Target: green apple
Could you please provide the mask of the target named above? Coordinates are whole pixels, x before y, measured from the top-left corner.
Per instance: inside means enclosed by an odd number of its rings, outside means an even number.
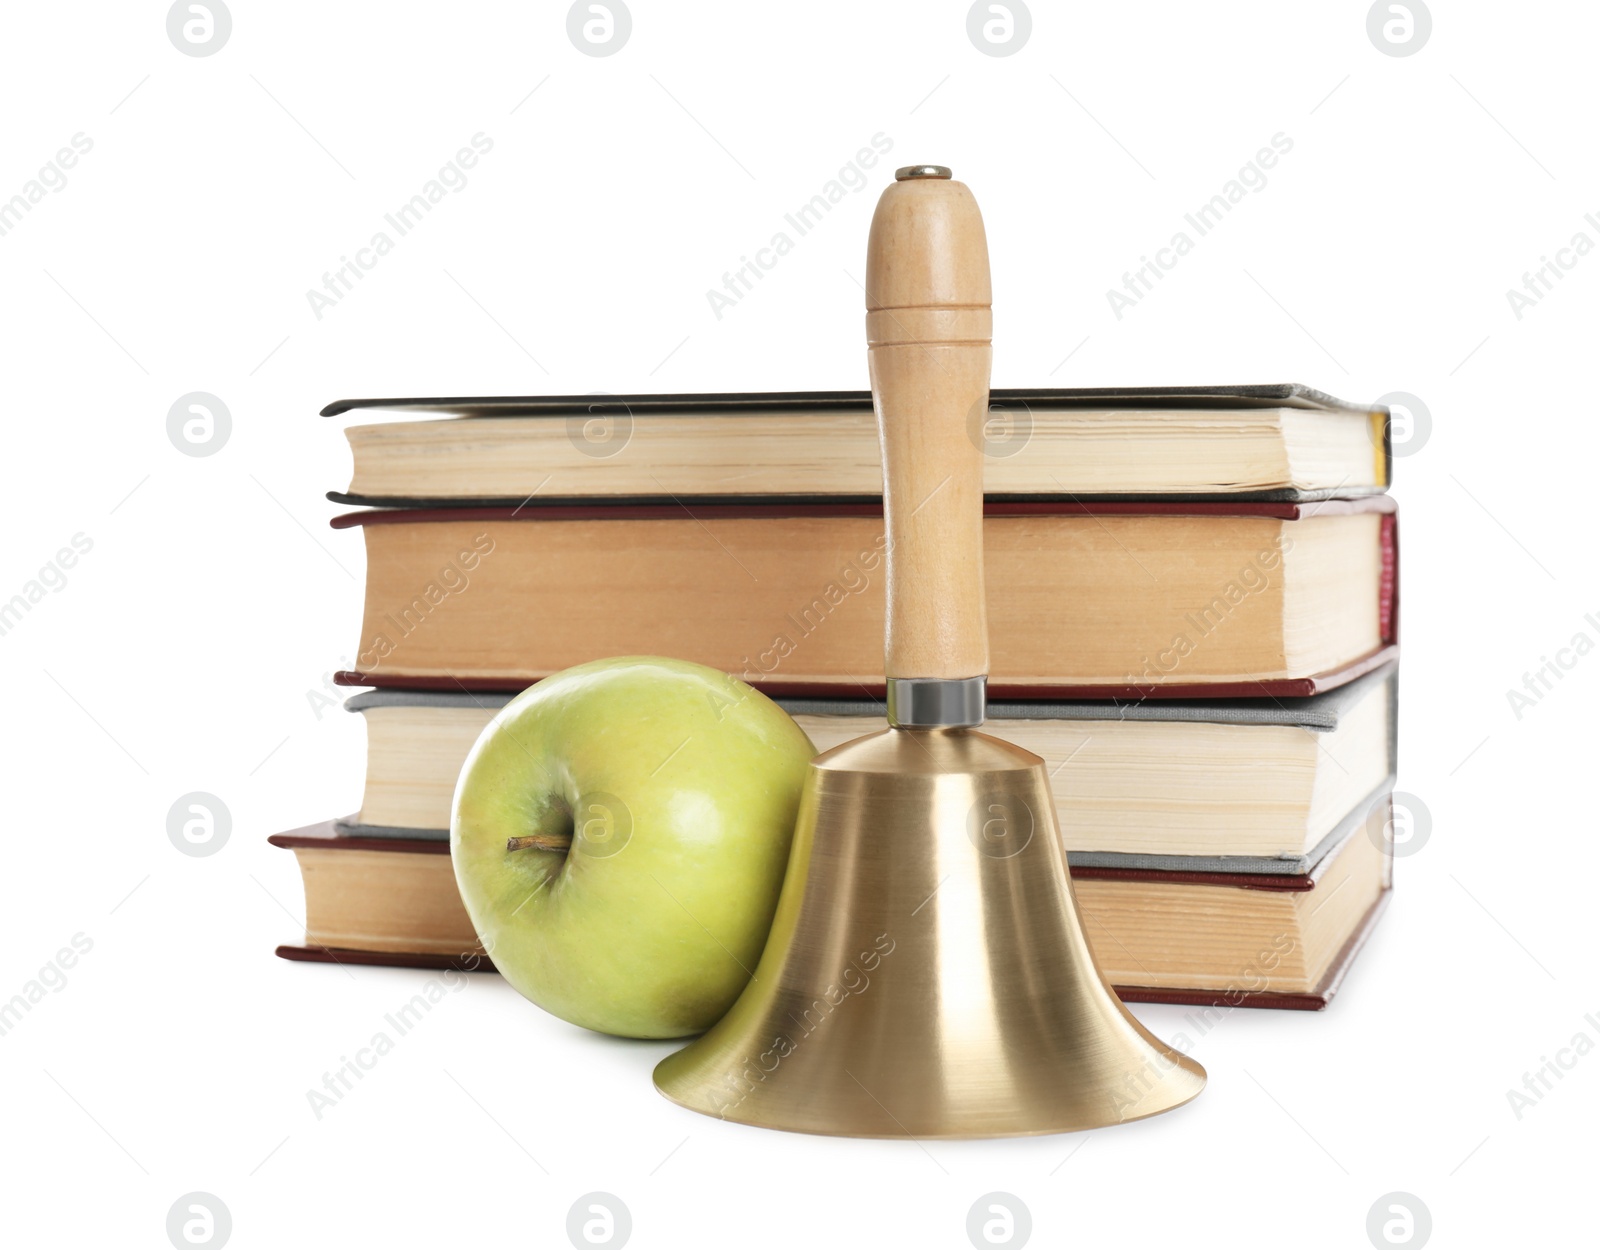
[[[521,994],[562,1019],[605,1033],[644,1038],[682,1037],[703,1031],[722,1016],[743,989],[761,954],[778,900],[806,768],[815,751],[805,733],[778,705],[740,680],[701,665],[657,657],[626,657],[583,664],[542,680],[508,704],[476,740],[457,783],[451,825],[451,852],[459,889],[473,924],[496,966]]]

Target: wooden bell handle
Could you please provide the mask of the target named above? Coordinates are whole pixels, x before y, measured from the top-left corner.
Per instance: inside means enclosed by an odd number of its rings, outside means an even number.
[[[869,366],[883,462],[887,552],[886,674],[889,678],[949,680],[985,676],[989,669],[982,558],[982,430],[987,417],[992,348],[991,288],[986,238],[980,211],[969,189],[940,167],[920,166],[900,170],[877,204],[870,231],[866,275]]]

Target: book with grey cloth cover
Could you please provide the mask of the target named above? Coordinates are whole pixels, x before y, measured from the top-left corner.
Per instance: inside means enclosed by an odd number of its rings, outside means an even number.
[[[988,705],[989,720],[1035,720],[1205,723],[1261,727],[1288,726],[1319,734],[1336,730],[1345,714],[1385,682],[1397,686],[1397,664],[1391,663],[1346,685],[1324,693],[1303,698],[1172,701],[993,702]],[[1074,850],[1067,856],[1072,869],[1200,874],[1307,876],[1365,820],[1374,803],[1387,795],[1394,785],[1397,740],[1396,689],[1389,698],[1386,776],[1305,854],[1278,856],[1186,856]],[[476,708],[492,713],[513,700],[514,694],[383,689],[363,692],[348,699],[344,706],[351,713],[386,707]],[[790,715],[885,718],[885,705],[878,700],[775,699]],[[367,824],[352,816],[333,821],[336,832],[352,837],[448,840],[449,829],[420,829]]]

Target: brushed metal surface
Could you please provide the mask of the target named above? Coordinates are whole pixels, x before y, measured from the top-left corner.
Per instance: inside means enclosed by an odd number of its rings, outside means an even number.
[[[655,1083],[671,1099],[696,1111],[742,1123],[811,1133],[892,1138],[971,1138],[1065,1132],[1138,1119],[1182,1105],[1201,1091],[1206,1077],[1199,1064],[1157,1041],[1129,1014],[1097,971],[1082,932],[1042,759],[973,729],[890,729],[819,755],[808,774],[785,883],[768,943],[750,984],[728,1014],[704,1036],[657,1065]]]
[[[887,719],[892,726],[905,728],[974,727],[984,724],[986,704],[986,675],[962,679],[886,678],[887,702]]]

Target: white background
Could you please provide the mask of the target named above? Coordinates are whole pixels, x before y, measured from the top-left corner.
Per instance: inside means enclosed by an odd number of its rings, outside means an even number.
[[[167,1209],[187,1191],[214,1193],[232,1211],[234,1246],[560,1245],[573,1199],[599,1189],[627,1202],[636,1246],[965,1246],[967,1208],[996,1189],[1028,1205],[1036,1244],[1365,1246],[1368,1208],[1390,1190],[1422,1199],[1439,1245],[1567,1244],[1563,1225],[1589,1226],[1600,1054],[1587,1055],[1519,1120],[1506,1094],[1581,1031],[1600,1042],[1593,914],[1596,656],[1587,656],[1519,720],[1505,693],[1581,631],[1600,642],[1591,464],[1599,448],[1592,381],[1600,255],[1589,255],[1519,321],[1505,295],[1600,212],[1593,101],[1594,5],[1435,3],[1432,37],[1413,57],[1383,56],[1367,38],[1365,3],[1036,4],[1031,40],[1006,58],[976,51],[960,4],[634,5],[631,41],[609,58],[575,51],[561,4],[237,3],[230,42],[207,58],[178,54],[158,3],[7,5],[0,41],[0,201],[18,192],[79,131],[94,147],[0,242],[0,355],[7,400],[1,600],[19,591],[78,532],[94,549],[1,641],[8,810],[0,999],[20,990],[79,932],[94,948],[0,1043],[8,1244],[164,1246]],[[1400,461],[1406,650],[1401,785],[1431,811],[1431,840],[1400,864],[1394,905],[1334,1006],[1323,1014],[1236,1012],[1194,1045],[1210,1087],[1183,1112],[1082,1137],[923,1146],[770,1134],[692,1116],[654,1093],[648,1073],[670,1046],[593,1037],[544,1015],[490,977],[451,997],[319,1122],[305,1098],[428,974],[291,965],[271,957],[302,917],[297,869],[265,836],[356,808],[364,757],[360,721],[308,698],[355,652],[362,569],[360,538],[325,527],[350,470],[339,424],[315,413],[346,395],[864,387],[860,271],[871,205],[896,163],[948,163],[984,206],[995,274],[996,386],[1304,381],[1358,401],[1409,390],[1432,410],[1432,438]],[[479,131],[494,143],[469,180],[319,321],[305,296]],[[1105,295],[1280,131],[1294,143],[1269,180],[1120,320]],[[705,295],[881,131],[893,152],[738,305],[716,318]],[[213,457],[182,456],[166,438],[167,408],[189,391],[214,392],[232,410],[232,437]],[[214,792],[232,812],[232,838],[213,857],[186,858],[167,840],[167,809],[188,791]],[[1188,1032],[1182,1008],[1139,1008],[1156,1034]]]

